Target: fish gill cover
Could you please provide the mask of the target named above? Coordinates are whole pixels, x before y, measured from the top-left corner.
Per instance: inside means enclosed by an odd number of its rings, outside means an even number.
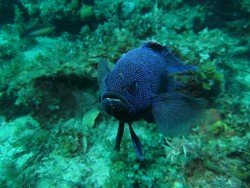
[[[176,1],[164,0],[137,0],[133,1],[89,0],[45,0],[41,1],[25,0],[1,1],[0,2],[0,156],[0,187],[152,187],[249,187],[250,182],[250,134],[249,130],[250,82],[249,72],[250,4],[248,0],[233,1],[227,0],[209,0],[205,2],[194,0],[180,0]],[[115,118],[107,115],[101,107],[100,96],[105,90],[100,83],[102,91],[98,88],[98,64],[104,60],[110,68],[116,67],[121,59],[126,58],[126,53],[140,46],[147,41],[154,41],[147,47],[161,55],[164,47],[187,67],[197,67],[192,71],[184,72],[179,74],[171,73],[173,61],[169,61],[166,68],[167,76],[158,87],[159,91],[175,91],[172,95],[167,94],[163,98],[165,102],[178,98],[186,101],[178,104],[191,104],[192,99],[202,98],[208,102],[205,114],[192,124],[192,128],[185,137],[176,135],[172,137],[162,134],[154,123],[152,114],[141,113],[147,118],[133,122],[133,127],[125,125],[122,140],[116,142],[116,149],[121,151],[114,151],[118,123]],[[124,110],[124,101],[120,98],[116,99],[108,96],[105,104],[119,104],[119,109]],[[132,93],[142,86],[132,81],[126,88]],[[169,112],[164,108],[158,108],[153,115]],[[148,65],[148,74],[157,69]],[[152,56],[148,56],[144,62],[152,62]],[[132,152],[135,143],[137,153]],[[178,112],[169,117],[178,117]],[[143,160],[139,159],[142,150]],[[132,135],[132,144],[129,131]]]

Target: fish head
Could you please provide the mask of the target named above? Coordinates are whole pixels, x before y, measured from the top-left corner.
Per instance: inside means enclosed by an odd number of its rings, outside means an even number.
[[[113,69],[106,75],[104,79],[105,89],[102,96],[102,108],[110,115],[112,115],[118,119],[123,120],[129,116],[131,117],[139,113],[149,107],[152,94],[151,89],[152,87],[150,83],[150,77],[147,73],[147,68],[140,63],[135,63],[131,61],[125,61],[121,58],[117,63]]]

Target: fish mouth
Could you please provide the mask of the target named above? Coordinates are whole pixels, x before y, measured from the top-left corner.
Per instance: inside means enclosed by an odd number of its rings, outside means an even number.
[[[125,97],[120,94],[116,92],[110,91],[106,92],[105,93],[102,97],[102,107],[107,114],[115,116],[119,116],[123,114],[128,114],[130,111],[130,105],[126,99]]]

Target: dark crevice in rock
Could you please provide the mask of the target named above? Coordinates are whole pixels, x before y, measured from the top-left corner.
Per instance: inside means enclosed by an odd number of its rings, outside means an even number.
[[[53,76],[46,76],[35,79],[34,87],[36,88],[36,94],[38,97],[39,102],[34,111],[34,116],[47,128],[51,128],[50,126],[52,122],[56,122],[63,118],[69,118],[74,116],[76,107],[78,106],[78,102],[74,95],[74,91],[83,91],[92,89],[93,90],[97,89],[95,86],[97,85],[95,80],[91,80],[91,79],[74,74],[66,75],[62,73],[58,73],[57,75]]]
[[[16,93],[12,93],[8,94],[5,92],[0,101],[0,107],[1,113],[5,116],[7,120],[13,119],[20,116],[31,114],[40,122],[43,128],[50,129],[52,124],[63,118],[69,118],[74,116],[79,101],[77,99],[74,94],[75,91],[88,91],[94,93],[97,89],[97,85],[96,80],[74,74],[67,75],[63,73],[59,73],[55,75],[43,76],[35,79],[33,86],[34,93],[32,93],[32,99],[29,98],[25,104],[23,103],[16,105],[15,103],[17,99]],[[26,95],[29,96],[29,94]]]

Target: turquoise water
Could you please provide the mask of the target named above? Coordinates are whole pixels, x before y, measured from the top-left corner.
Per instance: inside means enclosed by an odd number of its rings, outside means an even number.
[[[249,44],[250,34],[250,0],[231,1],[227,0],[209,0],[205,2],[194,0],[180,0],[176,1],[164,0],[153,1],[149,0],[125,1],[97,0],[93,1],[87,0],[17,0],[13,1],[1,0],[0,6],[0,187],[40,187],[177,187],[224,187],[233,188],[250,187],[250,134],[249,130],[250,82]],[[119,153],[114,150],[118,121],[114,118],[109,116],[101,109],[100,96],[97,79],[97,69],[100,59],[105,59],[112,68],[123,53],[140,46],[144,41],[154,41],[166,46],[184,62],[198,67],[199,71],[172,76],[182,84],[182,91],[190,96],[207,99],[208,104],[204,114],[194,123],[188,136],[169,138],[161,133],[155,124],[141,120],[133,123],[133,127],[143,146],[144,161],[140,161],[137,157],[129,133],[128,125],[125,129]]]

